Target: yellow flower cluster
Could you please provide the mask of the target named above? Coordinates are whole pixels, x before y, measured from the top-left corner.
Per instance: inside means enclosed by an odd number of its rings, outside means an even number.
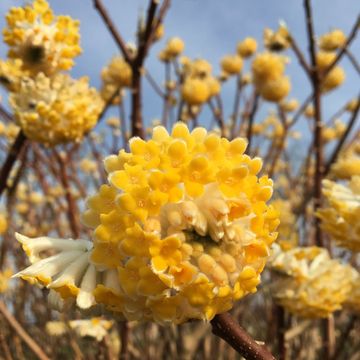
[[[168,40],[166,45],[164,49],[160,52],[158,56],[160,61],[167,62],[174,60],[177,57],[184,51],[185,45],[182,39],[181,39],[177,37],[173,37]]]
[[[321,50],[326,51],[334,51],[338,49],[344,45],[346,41],[346,37],[343,31],[338,29],[336,29],[332,31],[321,36],[319,40],[319,46]]]
[[[262,97],[266,100],[274,102],[279,102],[287,96],[291,88],[289,77],[284,76],[285,64],[284,58],[278,55],[269,52],[265,52],[257,55],[254,59],[252,65],[253,82],[256,89]]]
[[[325,92],[331,91],[339,86],[344,82],[345,78],[345,72],[341,67],[337,65],[328,73],[322,81],[322,91]],[[332,63],[336,57],[336,53],[320,51],[317,55],[316,60],[318,69],[321,71],[325,71]]]
[[[223,71],[226,75],[235,75],[239,74],[242,69],[243,65],[243,61],[241,57],[237,55],[227,55],[222,58],[221,63],[221,67]]]
[[[41,72],[50,75],[62,70],[69,70],[74,64],[73,58],[77,56],[82,52],[79,43],[80,38],[79,31],[79,21],[75,20],[68,16],[58,16],[54,15],[46,0],[34,0],[34,2],[23,7],[12,7],[6,16],[7,23],[7,27],[3,30],[4,42],[8,44],[10,48],[8,54],[9,58],[21,59],[23,63],[24,68],[30,71],[34,74]]]
[[[113,321],[103,319],[99,317],[94,317],[90,319],[72,320],[67,323],[60,321],[50,321],[46,323],[46,331],[49,335],[54,336],[59,336],[64,334],[68,331],[68,327],[74,330],[77,335],[81,337],[90,337],[94,338],[98,341],[102,341],[103,339],[108,333],[114,323]]]
[[[5,293],[9,288],[9,283],[10,279],[13,274],[12,270],[11,269],[7,269],[3,271],[0,271],[0,294]]]
[[[277,199],[272,202],[272,204],[279,213],[280,224],[277,230],[279,234],[277,242],[280,246],[282,250],[286,251],[298,245],[298,234],[296,226],[296,218],[292,210],[291,202],[281,199]]]
[[[238,43],[237,48],[237,52],[242,58],[246,58],[251,56],[256,52],[257,48],[257,43],[255,39],[250,37],[247,37],[242,41]]]
[[[322,135],[324,143],[327,143],[336,139],[340,138],[344,133],[346,129],[346,125],[339,119],[335,119],[333,126],[324,126],[322,130]]]
[[[350,266],[341,264],[338,260],[331,259],[326,249],[312,246],[314,247],[295,248],[284,252],[277,248],[270,262],[270,267],[279,273],[279,277],[272,286],[273,294],[276,301],[290,312],[301,317],[312,318],[322,318],[327,317],[335,311],[341,309],[342,305],[349,295],[352,288],[352,280],[354,275],[354,271]]]
[[[113,95],[118,89],[120,95],[114,98],[113,104],[117,104],[121,101],[120,94],[120,90],[123,88],[130,87],[132,80],[132,71],[130,65],[125,61],[123,57],[119,56],[115,56],[106,67],[103,68],[101,74],[102,82],[101,95],[105,101],[109,101]]]
[[[181,89],[182,98],[188,105],[200,105],[204,103],[214,96],[220,93],[221,87],[220,83],[212,74],[212,65],[203,59],[196,59],[192,61],[186,58],[182,58],[183,66],[182,72],[185,79]]]
[[[354,273],[352,281],[352,288],[350,293],[343,306],[350,310],[357,313],[360,313],[360,274],[356,271],[354,271]]]
[[[4,61],[0,59],[0,83],[3,87],[9,91],[17,91],[19,87],[21,78],[29,75],[28,71],[22,69],[22,61],[19,59],[12,59]]]
[[[323,193],[328,201],[328,206],[321,209],[317,212],[317,216],[322,220],[321,225],[324,230],[331,235],[331,236],[339,246],[355,251],[360,251],[360,224],[359,220],[360,216],[360,176],[354,176],[346,186],[338,184],[329,180],[323,180]]]
[[[95,89],[89,87],[88,79],[84,77],[78,80],[74,80],[68,75],[59,73],[50,78],[46,77],[43,73],[39,73],[34,79],[27,78],[22,79],[19,91],[10,95],[9,101],[12,107],[17,122],[21,127],[28,138],[49,145],[54,145],[70,141],[80,141],[86,132],[90,131],[96,124],[98,116],[101,111],[103,106],[103,102]]]
[[[332,165],[331,170],[331,175],[335,176],[338,179],[343,179],[348,180],[352,178],[350,177],[356,176],[360,176],[360,144],[357,138],[351,147],[340,153],[340,155],[336,162]]]
[[[133,137],[130,142],[130,152],[120,151],[119,155],[112,155],[105,159],[105,167],[108,173],[109,184],[101,186],[98,193],[88,199],[88,209],[83,216],[83,222],[94,229],[94,247],[84,240],[30,239],[16,235],[34,264],[16,275],[27,280],[40,283],[58,292],[63,298],[75,297],[79,306],[88,307],[95,303],[105,305],[108,309],[122,314],[129,320],[149,319],[161,322],[182,322],[192,318],[211,320],[216,314],[231,309],[234,302],[249,293],[255,292],[269,253],[269,247],[276,238],[276,230],[279,220],[273,207],[266,204],[272,194],[272,182],[267,176],[257,177],[263,163],[260,158],[251,158],[245,154],[246,140],[238,138],[231,141],[197,127],[190,133],[185,123],[176,123],[170,136],[164,127],[154,127],[152,138],[147,141]],[[58,252],[53,258],[38,259],[40,252],[51,248]]]
[[[265,27],[263,35],[264,43],[265,46],[268,50],[273,51],[281,51],[287,49],[290,45],[290,37],[289,32],[285,24],[280,24],[280,25],[277,31],[273,31],[272,29],[266,28]]]

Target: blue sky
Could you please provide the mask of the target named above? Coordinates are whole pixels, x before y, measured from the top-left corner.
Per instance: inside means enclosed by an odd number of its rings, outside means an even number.
[[[239,0],[174,0],[165,21],[166,35],[162,41],[154,46],[146,65],[155,78],[162,79],[163,69],[155,57],[169,36],[181,36],[186,44],[185,54],[191,57],[203,57],[209,60],[214,66],[215,73],[217,73],[219,60],[225,54],[234,52],[237,42],[247,36],[253,36],[260,41],[264,27],[276,28],[280,19],[284,20],[302,48],[306,49],[306,39],[303,6],[301,0],[255,0],[251,1]],[[68,14],[81,20],[81,29],[83,53],[77,60],[77,64],[72,73],[74,77],[88,75],[93,85],[100,86],[100,70],[118,50],[114,42],[93,6],[91,0],[50,0],[50,4],[57,14]],[[334,27],[338,27],[348,33],[359,10],[358,0],[317,0],[313,2],[316,33],[320,35]],[[134,36],[138,14],[142,10],[146,11],[147,1],[141,0],[103,0],[126,41],[134,41]],[[344,60],[342,64],[346,71],[347,77],[342,89],[326,96],[324,103],[324,116],[331,116],[348,98],[356,96],[359,86],[359,78],[348,61]],[[293,89],[290,97],[305,98],[309,92],[308,81],[300,70],[296,60],[287,67],[287,72],[292,78]],[[144,97],[145,109],[145,118],[149,120],[161,116],[160,102],[146,84]],[[23,4],[21,0],[0,0],[0,28],[4,27],[4,16],[9,7]],[[229,83],[223,90],[224,103],[231,109],[233,96],[233,84]],[[351,48],[354,54],[360,54],[360,43],[357,39]],[[0,56],[4,57],[6,53],[6,46],[0,43]]]

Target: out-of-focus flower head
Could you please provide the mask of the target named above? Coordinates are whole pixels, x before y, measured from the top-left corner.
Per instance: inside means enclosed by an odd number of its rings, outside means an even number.
[[[292,112],[298,109],[299,105],[299,103],[297,99],[289,99],[291,100],[283,101],[282,101],[280,105],[281,109],[285,112]]]
[[[360,216],[360,176],[354,176],[349,183],[345,186],[326,179],[323,182],[323,193],[328,202],[328,205],[317,211],[317,215],[321,220],[321,226],[332,238],[340,246],[355,251],[360,251],[360,224],[359,220]]]
[[[6,214],[4,212],[0,212],[0,235],[3,235],[6,231],[8,227],[8,223]]]
[[[343,31],[338,29],[335,29],[330,32],[325,34],[320,37],[319,42],[319,46],[321,50],[326,51],[334,51],[338,49],[344,45],[346,41],[346,37]]]
[[[322,81],[322,91],[325,92],[331,91],[339,86],[344,82],[345,78],[345,72],[341,67],[337,65],[328,73]],[[317,66],[320,71],[325,71],[332,63],[336,57],[336,53],[320,51],[316,56],[316,60]]]
[[[331,167],[331,175],[339,179],[344,179],[348,180],[355,176],[360,176],[360,148],[358,138],[347,148],[340,152],[340,155],[335,163]]]
[[[356,313],[360,313],[360,274],[356,271],[354,269],[354,274],[352,280],[352,287],[351,291],[346,300],[344,304],[344,307]]]
[[[359,105],[359,99],[355,98],[348,102],[348,104],[346,106],[346,110],[350,112],[354,112],[357,108]]]
[[[84,77],[77,80],[72,79],[69,75],[61,74],[57,74],[50,78],[46,77],[42,72],[33,79],[29,78],[22,79],[21,85],[19,91],[10,95],[9,101],[11,105],[18,124],[29,139],[43,143],[47,145],[55,145],[61,143],[72,141],[80,141],[84,135],[95,126],[99,115],[103,107],[103,102],[95,88],[89,88],[88,79]]]
[[[229,75],[236,75],[240,73],[242,69],[243,65],[243,61],[241,57],[237,55],[227,55],[222,58],[221,63],[221,67],[224,72]]]
[[[0,271],[0,294],[5,293],[9,288],[9,283],[10,279],[13,274],[12,270],[10,269],[5,269],[4,271]]]
[[[296,218],[292,210],[292,206],[290,201],[285,200],[281,199],[277,199],[272,202],[272,204],[279,213],[280,224],[277,230],[279,234],[277,242],[280,246],[282,250],[288,250],[298,245],[298,234],[296,226]]]
[[[309,105],[305,108],[304,112],[305,118],[306,116],[309,120],[310,119],[314,118],[315,114],[315,110],[313,106],[314,105]]]
[[[277,31],[273,31],[272,29],[266,28],[264,30],[263,37],[264,41],[264,45],[268,50],[273,51],[282,51],[286,49],[290,46],[290,37],[288,29],[285,23],[281,22]]]
[[[274,254],[270,260],[270,267],[279,273],[279,277],[274,283],[272,287],[274,297],[277,303],[285,308],[290,312],[298,316],[308,318],[325,318],[335,311],[341,309],[342,305],[349,295],[352,287],[352,280],[354,275],[354,271],[350,266],[341,264],[338,260],[331,259],[326,249],[312,246],[303,248],[299,247],[288,251],[283,251],[278,247],[274,245]]]
[[[4,61],[0,59],[0,83],[3,87],[9,91],[17,91],[19,87],[20,83],[22,77],[30,75],[28,71],[22,69],[22,61],[19,59],[12,59]]]
[[[173,37],[168,40],[164,49],[160,52],[158,56],[160,61],[167,62],[174,60],[177,57],[184,51],[185,45],[183,41],[183,40],[178,37]]]
[[[210,63],[203,59],[199,59],[191,60],[187,58],[181,62],[183,66],[182,71],[184,78],[184,82],[181,88],[182,99],[188,104],[193,106],[197,106],[201,105],[207,101],[212,97],[220,93],[221,89],[220,82],[212,74],[212,67]]]
[[[218,313],[229,310],[235,301],[250,293],[255,292],[269,252],[269,247],[276,237],[275,231],[279,221],[275,209],[266,204],[272,194],[272,181],[266,176],[257,177],[263,162],[258,158],[252,159],[245,154],[246,140],[239,138],[230,141],[202,128],[195,128],[191,133],[185,124],[177,122],[170,135],[163,126],[154,128],[152,138],[147,141],[137,138],[130,139],[130,152],[120,151],[119,155],[112,155],[105,159],[105,168],[108,173],[109,184],[101,186],[98,193],[88,199],[88,209],[83,216],[84,223],[95,229],[93,250],[88,242],[82,240],[30,239],[16,235],[34,264],[16,275],[27,280],[43,284],[59,293],[63,297],[76,297],[79,307],[89,307],[94,303],[101,304],[131,320],[149,319],[161,322],[182,322],[192,318],[211,319]],[[52,258],[38,259],[44,251],[51,248],[58,252]]]
[[[132,78],[132,71],[130,65],[126,62],[122,56],[114,56],[108,65],[103,68],[101,72],[102,84],[101,91],[101,95],[106,102],[110,100],[116,91],[120,92],[115,97],[112,103],[117,105],[121,100],[121,90],[131,86]]]
[[[79,29],[79,20],[74,20],[68,16],[59,15],[55,16],[46,0],[35,0],[30,4],[21,7],[12,7],[6,16],[7,26],[3,31],[4,42],[10,46],[8,54],[9,58],[21,59],[23,63],[23,67],[28,70],[33,74],[40,72],[50,75],[62,70],[70,70],[74,64],[74,58],[81,53]]]
[[[97,317],[89,319],[75,320],[69,321],[70,327],[75,330],[76,333],[81,337],[94,337],[97,341],[101,341],[106,336],[113,325],[113,321],[104,319]]]
[[[237,52],[241,57],[246,58],[250,57],[251,56],[256,52],[257,48],[257,44],[256,39],[255,39],[251,37],[247,37],[242,41],[237,44]]]
[[[268,52],[257,54],[252,63],[252,72],[253,82],[256,89],[264,99],[275,102],[279,102],[287,96],[291,88],[289,77],[284,76],[285,64],[285,58],[281,56]]]

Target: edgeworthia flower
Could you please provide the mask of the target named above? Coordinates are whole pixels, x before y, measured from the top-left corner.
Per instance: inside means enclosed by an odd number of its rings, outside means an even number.
[[[170,136],[164,127],[155,127],[151,139],[147,141],[137,138],[130,139],[130,152],[120,151],[118,155],[112,155],[104,160],[109,183],[101,186],[98,193],[88,199],[88,208],[83,215],[83,222],[94,229],[94,243],[83,240],[52,240],[47,238],[29,239],[16,235],[31,259],[36,260],[33,265],[17,274],[26,280],[42,284],[59,293],[62,298],[75,297],[79,307],[87,308],[93,304],[99,304],[132,320],[150,319],[160,322],[172,322],[179,323],[194,318],[210,320],[217,314],[231,309],[234,302],[255,291],[269,254],[269,247],[277,237],[278,213],[266,203],[272,195],[272,181],[266,176],[257,177],[263,163],[260,158],[251,159],[245,152],[247,141],[239,138],[230,141],[202,128],[196,128],[190,133],[185,123],[176,123]],[[38,255],[46,257],[38,261]]]

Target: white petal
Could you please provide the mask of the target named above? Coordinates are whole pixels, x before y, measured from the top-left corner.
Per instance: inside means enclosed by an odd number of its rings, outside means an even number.
[[[95,299],[93,293],[94,288],[95,290],[96,284],[96,277],[97,273],[96,269],[94,265],[90,264],[87,269],[81,283],[80,287],[80,291],[78,295],[76,300],[77,304],[80,308],[85,309],[89,308],[93,305],[95,304]]]

